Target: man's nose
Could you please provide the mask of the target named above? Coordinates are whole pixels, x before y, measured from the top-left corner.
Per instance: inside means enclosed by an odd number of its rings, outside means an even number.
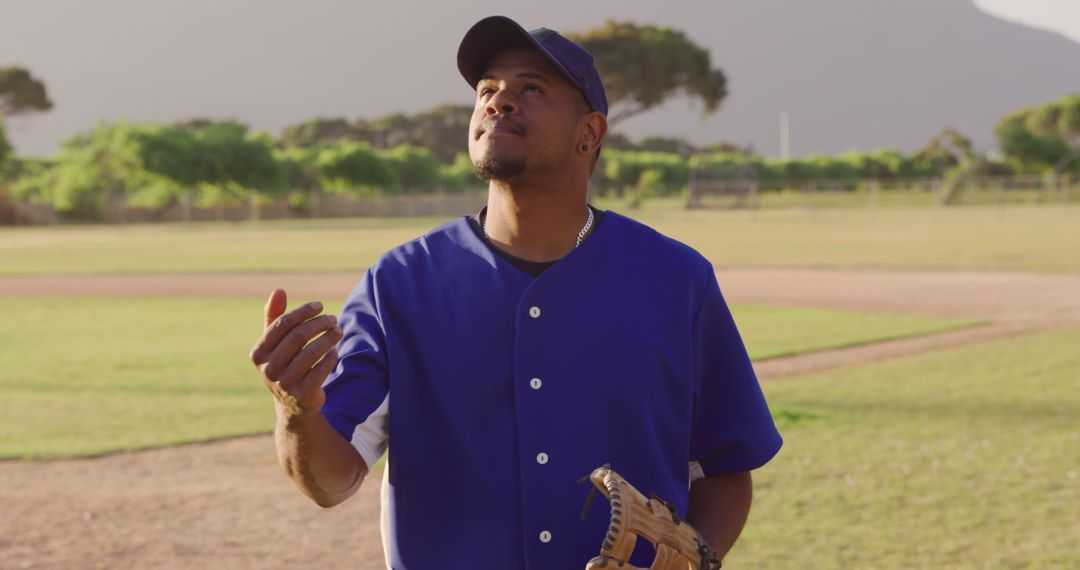
[[[485,109],[486,115],[511,114],[516,113],[518,108],[512,96],[507,89],[501,89],[494,94],[488,101]]]

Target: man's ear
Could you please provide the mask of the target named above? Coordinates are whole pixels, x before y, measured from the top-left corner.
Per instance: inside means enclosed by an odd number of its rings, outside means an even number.
[[[594,154],[598,148],[602,145],[607,133],[608,128],[607,119],[602,113],[593,111],[587,114],[584,119],[584,128],[580,139],[578,151],[587,154]]]

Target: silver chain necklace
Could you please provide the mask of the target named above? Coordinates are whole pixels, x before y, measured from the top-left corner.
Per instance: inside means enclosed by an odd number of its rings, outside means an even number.
[[[594,219],[594,214],[592,208],[587,206],[588,214],[588,218],[585,224],[579,233],[577,238],[576,247],[580,246],[581,242],[593,223]],[[485,237],[490,240],[490,236],[486,232],[486,213],[485,211],[483,219],[480,220],[480,224]]]

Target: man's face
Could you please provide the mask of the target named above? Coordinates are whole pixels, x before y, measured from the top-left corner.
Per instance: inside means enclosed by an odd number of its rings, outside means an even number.
[[[573,85],[539,53],[529,48],[502,52],[493,59],[477,85],[475,105],[469,132],[469,152],[477,175],[484,179],[506,180],[525,173],[555,170],[564,167],[573,154],[579,121],[588,109],[581,92]]]

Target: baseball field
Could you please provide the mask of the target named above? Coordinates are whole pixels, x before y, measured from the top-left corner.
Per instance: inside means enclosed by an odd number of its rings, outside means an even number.
[[[733,568],[1077,567],[1080,556],[1080,350],[1080,206],[1046,205],[687,211],[672,203],[654,203],[635,211],[600,202],[694,246],[712,260],[786,440],[779,457],[755,474],[755,505],[742,538],[727,560]],[[272,403],[246,355],[261,329],[261,305],[271,288],[284,287],[296,303],[319,298],[334,312],[365,268],[384,250],[423,233],[443,219],[383,219],[0,229],[0,481],[0,567],[174,568],[383,567],[378,525],[378,470],[350,502],[324,511],[299,496],[277,466],[271,439]]]

